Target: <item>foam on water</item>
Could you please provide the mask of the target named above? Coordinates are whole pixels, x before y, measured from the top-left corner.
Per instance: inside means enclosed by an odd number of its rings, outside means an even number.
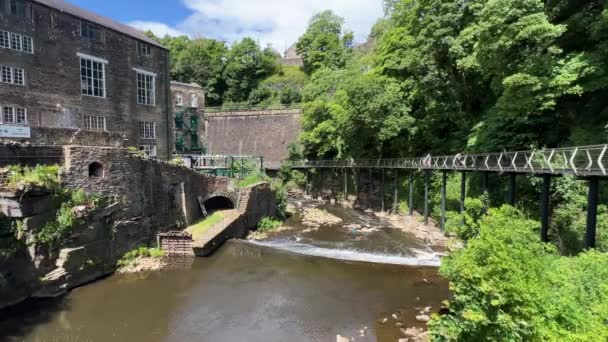
[[[303,244],[297,242],[277,241],[248,241],[248,243],[253,245],[271,248],[282,251],[304,255],[315,256],[348,261],[368,262],[373,263],[412,266],[422,266],[439,267],[441,263],[440,258],[441,254],[419,249],[410,249],[411,255],[406,256],[400,255],[379,254],[352,250],[334,249],[319,247]]]

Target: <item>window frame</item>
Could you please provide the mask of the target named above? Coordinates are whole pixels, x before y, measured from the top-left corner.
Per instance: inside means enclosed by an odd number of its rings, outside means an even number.
[[[80,38],[85,39],[92,42],[103,42],[103,28],[100,26],[86,20],[80,19]],[[94,34],[91,37],[91,31]],[[86,31],[87,35],[84,35]]]
[[[104,116],[88,115],[84,115],[83,118],[83,126],[84,130],[88,131],[99,132],[107,132],[107,118]]]
[[[132,68],[136,73],[136,98],[137,104],[149,106],[154,107],[156,106],[156,84],[157,74],[142,69],[136,68]],[[148,82],[148,78],[152,78],[150,82]],[[140,77],[144,78],[140,82]],[[147,89],[149,85],[152,89]]]
[[[152,46],[149,44],[141,42],[138,42],[138,56],[142,58],[152,58],[153,54],[152,50]]]
[[[9,15],[15,16],[21,18],[27,19],[28,17],[28,4],[26,1],[22,0],[8,0],[7,2],[7,6],[6,10]],[[13,12],[13,3],[17,2],[15,3],[21,3],[23,7],[22,8],[23,12],[22,14]]]
[[[0,48],[3,48],[23,52],[31,54],[34,54],[34,39],[29,36],[13,32],[4,30],[0,30]]]
[[[98,98],[107,98],[107,91],[106,66],[109,64],[107,60],[93,56],[88,55],[80,53],[76,53],[79,58],[80,81],[81,95],[86,96]],[[94,69],[93,67],[94,63],[101,65],[101,71],[102,77],[97,81],[101,80],[102,87],[96,87],[102,90],[102,95],[95,95],[95,90],[93,74]],[[88,67],[85,62],[85,67],[87,71],[83,76],[83,61],[91,61],[91,75],[89,78]],[[86,89],[87,93],[85,93],[85,89],[83,86],[86,81],[87,87]],[[88,93],[89,88],[92,88],[92,94]],[[88,82],[90,78],[91,83]],[[99,70],[96,71],[99,73]]]
[[[150,121],[140,121],[139,124],[139,136],[141,140],[156,140],[156,122]]]
[[[157,147],[154,143],[154,145],[148,144],[140,144],[139,149],[143,152],[145,157],[150,158],[154,158],[158,157],[157,151]]]
[[[180,91],[176,91],[175,94],[175,106],[183,107],[183,93]]]
[[[4,65],[0,65],[0,83],[16,85],[21,86],[26,86],[26,81],[25,70],[21,68],[12,67]],[[8,81],[5,80],[6,71],[8,71]],[[17,77],[19,71],[20,73],[20,77]],[[16,82],[19,78],[20,82]]]
[[[0,116],[0,124],[18,126],[29,126],[29,121],[27,108],[19,106],[11,105],[2,105],[0,108],[1,115]],[[12,119],[7,123],[6,116],[8,113]],[[23,115],[23,120],[19,120],[19,115]],[[5,110],[10,109],[10,114]],[[18,112],[21,111],[21,113]]]

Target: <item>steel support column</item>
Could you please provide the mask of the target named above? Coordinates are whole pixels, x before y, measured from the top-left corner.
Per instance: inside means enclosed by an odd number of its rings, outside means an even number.
[[[370,167],[369,172],[369,201],[370,207],[374,208],[373,207],[373,171]]]
[[[542,242],[548,242],[549,240],[548,236],[549,226],[550,200],[551,175],[542,175],[543,181],[541,196],[541,226],[540,237]]]
[[[393,207],[393,213],[396,214],[398,213],[398,198],[399,192],[398,194],[399,174],[399,170],[395,168],[394,173],[394,180]]]
[[[425,225],[429,225],[429,187],[431,170],[425,170],[425,188],[424,193],[425,191],[424,198],[424,221]]]
[[[485,194],[489,192],[488,189],[489,178],[489,174],[488,172],[484,172],[481,174],[482,178],[482,190],[483,194]]]
[[[409,177],[409,199],[408,204],[409,208],[409,215],[412,216],[414,212],[413,202],[414,186],[414,171],[411,171]]]
[[[384,212],[385,210],[385,170],[383,167],[381,170],[381,189],[380,193],[381,199],[381,212]]]
[[[588,192],[587,217],[586,227],[585,244],[585,248],[592,249],[596,247],[597,211],[599,195],[599,178],[594,177],[589,179],[588,184],[589,187]]]
[[[509,185],[508,202],[511,206],[515,206],[516,200],[517,175],[515,173],[511,173],[510,175],[509,173]]]
[[[348,198],[348,182],[347,175],[347,171],[344,167],[343,171],[344,189],[344,201],[346,202]]]
[[[443,171],[442,175],[442,179],[441,200],[441,229],[445,231],[446,217],[446,199],[447,177],[447,171]]]
[[[461,172],[461,184],[460,203],[460,212],[461,214],[465,212],[466,189],[466,172],[462,171],[464,172]]]

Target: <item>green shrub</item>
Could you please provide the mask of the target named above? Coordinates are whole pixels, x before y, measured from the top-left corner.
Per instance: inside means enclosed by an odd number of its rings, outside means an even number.
[[[154,259],[163,258],[166,254],[162,249],[158,248],[150,248],[143,246],[141,246],[131,251],[126,253],[116,264],[120,267],[124,267],[129,265],[137,259],[142,258],[156,258]]]
[[[285,219],[289,216],[287,208],[288,204],[288,192],[286,186],[280,181],[275,180],[271,182],[271,190],[275,191],[277,216],[279,219]]]
[[[487,208],[487,197],[483,196],[479,198],[469,198],[465,199],[465,212],[461,213],[449,212],[446,216],[446,232],[454,234],[464,241],[468,240],[478,234],[480,222]]]
[[[10,166],[9,170],[8,187],[14,189],[18,188],[19,186],[23,186],[27,189],[32,188],[39,188],[54,189],[58,187],[59,183],[59,166],[55,165],[51,166],[41,166],[39,165],[35,167],[19,166]]]
[[[561,257],[553,245],[540,243],[538,235],[538,222],[524,219],[522,213],[511,207],[505,206],[499,209],[493,209],[479,221],[479,234],[469,240],[466,249],[455,252],[444,260],[440,273],[449,280],[453,297],[449,304],[449,314],[434,317],[430,324],[431,334],[434,341],[604,341],[608,339],[606,323],[608,319],[608,254],[592,251],[576,257]]]
[[[258,224],[258,231],[261,232],[267,232],[275,230],[281,227],[282,227],[283,223],[282,221],[273,219],[268,217],[264,217]]]

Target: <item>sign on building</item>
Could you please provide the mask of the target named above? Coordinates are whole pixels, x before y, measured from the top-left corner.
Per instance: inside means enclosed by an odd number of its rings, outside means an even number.
[[[31,136],[31,130],[29,126],[20,126],[4,125],[0,125],[0,138],[30,138]]]

